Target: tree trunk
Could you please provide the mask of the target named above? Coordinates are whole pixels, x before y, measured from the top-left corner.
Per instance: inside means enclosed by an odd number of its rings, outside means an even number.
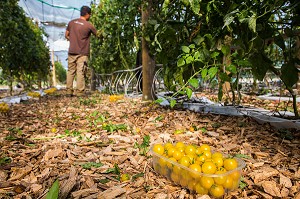
[[[12,96],[13,94],[13,77],[11,72],[10,71],[9,82],[9,95]]]
[[[51,81],[53,81],[53,85],[54,87],[57,86],[56,77],[56,71],[54,57],[54,51],[52,48],[52,76],[53,80]]]
[[[95,91],[96,89],[96,78],[94,66],[93,68],[91,65],[90,69],[91,75],[90,79],[91,77],[90,84],[91,84],[90,87],[91,91]]]
[[[154,100],[155,98],[154,86],[153,82],[155,71],[155,63],[154,59],[150,55],[149,49],[149,45],[145,38],[142,38],[142,50],[143,76],[143,95],[142,99],[146,101],[149,100]],[[142,4],[142,27],[144,28],[152,14],[152,0],[147,0],[149,1],[144,0]]]

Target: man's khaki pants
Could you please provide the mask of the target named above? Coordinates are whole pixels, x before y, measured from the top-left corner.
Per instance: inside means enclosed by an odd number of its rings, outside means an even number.
[[[76,83],[77,93],[83,93],[85,90],[85,73],[87,69],[87,66],[88,56],[84,55],[73,55],[69,54],[68,57],[68,63],[67,80],[67,84],[66,86],[68,95],[69,94],[73,94],[73,82],[76,74]]]

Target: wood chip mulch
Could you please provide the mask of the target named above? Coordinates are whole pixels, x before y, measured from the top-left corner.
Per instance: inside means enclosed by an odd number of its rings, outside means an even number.
[[[40,199],[45,198],[53,183],[58,179],[60,187],[59,192],[59,198],[109,199],[118,198],[183,198],[198,199],[210,198],[210,196],[200,196],[172,183],[155,172],[151,164],[151,156],[150,151],[143,155],[139,147],[146,136],[150,135],[150,145],[159,142],[164,143],[168,141],[175,142],[182,141],[187,144],[209,144],[213,150],[222,152],[226,154],[238,154],[247,164],[243,171],[242,187],[226,194],[223,198],[300,198],[300,132],[289,130],[278,130],[268,125],[260,125],[251,118],[197,113],[181,109],[171,109],[143,101],[138,98],[122,98],[115,101],[110,100],[110,96],[103,94],[94,94],[88,97],[79,98],[75,97],[69,98],[59,94],[51,96],[45,96],[37,100],[31,100],[12,105],[10,113],[0,115],[0,198],[29,199]],[[117,178],[122,174],[127,174],[131,175],[131,180],[122,182]],[[183,133],[175,133],[179,130]]]

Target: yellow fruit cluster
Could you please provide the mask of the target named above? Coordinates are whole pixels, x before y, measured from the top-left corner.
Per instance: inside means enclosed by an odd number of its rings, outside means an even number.
[[[9,112],[10,109],[8,104],[4,103],[5,102],[0,102],[0,111],[1,113],[5,113]]]
[[[122,99],[125,97],[122,95],[110,95],[109,97],[109,101],[112,102],[114,102]]]
[[[34,98],[38,98],[41,97],[40,93],[36,92],[28,92],[27,95]]]
[[[44,90],[44,94],[45,93],[49,95],[53,94],[56,90],[57,92],[57,89],[55,88],[49,88],[51,89]]]
[[[155,171],[171,180],[175,183],[187,188],[191,191],[200,194],[209,194],[216,198],[221,197],[225,194],[226,191],[238,188],[241,175],[242,163],[237,159],[228,157],[224,157],[222,153],[218,152],[212,152],[210,146],[206,144],[202,144],[201,146],[190,145],[186,145],[182,142],[178,142],[174,144],[169,143],[163,144],[157,144],[153,145],[151,150],[153,154],[153,164]]]

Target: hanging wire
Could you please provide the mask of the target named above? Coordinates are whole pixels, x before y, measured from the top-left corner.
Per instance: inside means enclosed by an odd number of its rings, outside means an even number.
[[[79,11],[79,9],[74,7],[68,6],[61,6],[53,5],[53,2],[52,5],[42,0],[35,0],[41,2],[42,3],[55,8],[66,9],[74,9]]]
[[[26,0],[23,0],[24,3],[31,18],[33,19],[33,15],[32,15],[26,2]]]
[[[43,22],[45,22],[44,17],[44,3],[42,1],[42,8],[43,18]]]
[[[75,9],[74,7],[70,21],[71,19],[72,21],[74,13]]]

